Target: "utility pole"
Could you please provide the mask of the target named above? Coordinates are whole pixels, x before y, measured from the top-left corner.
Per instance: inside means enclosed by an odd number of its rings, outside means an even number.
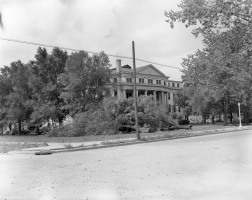
[[[133,59],[133,63],[134,79],[134,101],[135,117],[135,122],[136,132],[137,140],[140,140],[141,139],[139,131],[138,122],[138,112],[137,99],[138,93],[137,95],[136,80],[136,73],[135,58],[135,48],[134,41],[132,41],[132,49]]]

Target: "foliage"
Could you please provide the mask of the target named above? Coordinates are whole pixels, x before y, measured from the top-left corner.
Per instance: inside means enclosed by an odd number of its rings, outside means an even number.
[[[7,77],[1,74],[0,75],[0,124],[2,125],[8,122],[8,120],[6,118],[7,114],[7,110],[8,96],[12,91],[12,84],[10,78]]]
[[[115,134],[114,122],[109,120],[106,118],[106,114],[103,110],[99,109],[98,109],[94,111],[88,111],[84,113],[79,113],[75,118],[73,126],[73,130],[75,134],[79,136],[84,135],[104,135]],[[88,119],[87,117],[88,115]]]
[[[65,108],[70,110],[71,114],[75,114],[79,112],[84,112],[87,110],[87,106],[91,103],[99,103],[104,97],[108,92],[108,85],[107,85],[110,81],[111,76],[111,72],[109,69],[109,59],[107,55],[103,52],[96,54],[91,57],[84,51],[81,51],[77,53],[72,53],[66,63],[65,71],[60,77],[59,81],[64,87],[63,91],[60,97],[63,98],[66,103]]]
[[[186,27],[197,25],[192,33],[196,36],[200,33],[203,37],[204,49],[200,50],[183,60],[184,72],[183,78],[186,94],[189,99],[188,103],[191,105],[194,112],[199,112],[204,115],[217,114],[220,109],[224,115],[226,125],[227,121],[227,112],[231,109],[231,105],[235,103],[240,102],[249,108],[252,102],[251,94],[252,78],[251,64],[252,58],[252,19],[251,15],[252,11],[252,4],[250,0],[237,0],[233,1],[225,0],[212,0],[214,1],[200,0],[195,1],[187,0],[183,0],[179,6],[182,10],[174,12],[170,11],[165,13],[168,22],[174,28],[174,22],[178,21],[186,24]]]
[[[63,87],[59,82],[59,77],[64,71],[65,64],[68,57],[67,52],[63,51],[58,48],[54,48],[51,54],[48,54],[46,49],[39,47],[35,56],[35,61],[30,61],[29,66],[30,73],[29,84],[33,91],[34,111],[32,115],[33,120],[37,122],[45,121],[51,119],[57,121],[61,124],[63,119],[67,116],[67,110],[63,108],[64,102],[60,96],[62,92]]]
[[[69,57],[67,52],[57,48],[53,48],[52,52],[48,53],[46,49],[39,47],[35,56],[35,59],[30,61],[25,65],[19,61],[13,62],[8,66],[1,68],[0,81],[0,126],[19,123],[19,133],[21,133],[21,126],[22,122],[40,124],[48,120],[52,120],[61,124],[68,114],[73,114],[90,110],[94,110],[108,93],[109,88],[108,84],[110,80],[111,74],[108,56],[103,52],[97,55],[90,56],[84,52],[72,53]],[[51,131],[48,135],[75,135],[64,131],[72,127],[61,127]],[[100,115],[100,112],[90,112],[91,116],[95,119]],[[89,131],[101,132],[101,130],[91,130],[91,127]],[[101,127],[106,125],[100,120]],[[90,118],[90,123],[92,123]]]
[[[18,132],[21,133],[21,122],[29,119],[33,109],[31,102],[31,90],[28,85],[29,75],[28,69],[26,65],[24,65],[20,60],[16,62],[11,62],[10,66],[6,66],[1,69],[2,76],[1,77],[1,82],[4,84],[0,87],[3,92],[1,95],[1,104],[3,104],[3,107],[1,107],[1,112],[3,119],[7,124],[12,123],[18,123]]]
[[[126,125],[135,126],[135,113],[133,103],[133,99],[117,99],[110,97],[106,97],[97,106],[93,106],[92,108],[85,112],[78,113],[75,115],[73,124],[69,131],[68,137],[69,136],[98,135],[109,135],[118,133],[119,127]],[[138,98],[139,111],[138,109],[139,124],[143,125],[145,124],[154,131],[160,127],[160,121],[164,121],[167,120],[163,108],[156,102],[152,96],[142,96]],[[49,133],[49,135],[56,136],[63,136],[62,131],[58,131],[55,129]]]
[[[73,129],[72,124],[68,124],[70,125],[66,125],[58,127],[54,127],[49,131],[46,133],[47,136],[52,137],[68,137],[79,136],[77,135],[73,132]]]
[[[193,34],[197,35],[201,33],[208,33],[209,30],[216,31],[223,30],[227,30],[231,29],[236,26],[252,26],[252,21],[251,14],[252,10],[251,8],[252,4],[251,0],[199,0],[191,1],[193,0],[182,0],[178,6],[182,9],[179,11],[173,11],[165,12],[165,16],[167,17],[167,22],[171,24],[169,25],[173,28],[176,21],[184,23],[186,27],[197,25],[199,24],[199,26],[193,30]]]

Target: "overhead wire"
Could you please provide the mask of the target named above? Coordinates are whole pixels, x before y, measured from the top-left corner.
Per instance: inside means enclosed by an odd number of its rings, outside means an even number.
[[[34,42],[27,41],[14,39],[0,37],[0,40],[12,42],[21,43],[31,45],[47,47],[51,48],[55,48],[57,47],[61,49],[72,51],[78,52],[80,51],[84,51],[88,53],[95,54],[99,54],[96,52],[90,51],[79,49],[70,48],[66,47],[57,46],[53,45],[45,44]],[[181,68],[177,67],[175,67],[150,61],[137,58],[134,59],[137,61],[144,62],[146,63],[153,64],[165,67],[174,68],[172,69],[177,69],[181,70]],[[109,54],[105,53],[110,57],[121,58],[128,59],[132,60],[133,58],[131,57],[119,55]]]

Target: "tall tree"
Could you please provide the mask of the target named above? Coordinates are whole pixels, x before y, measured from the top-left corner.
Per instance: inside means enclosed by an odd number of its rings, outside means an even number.
[[[41,121],[51,119],[60,123],[60,125],[67,114],[67,110],[63,109],[64,101],[60,96],[62,91],[62,86],[59,82],[59,77],[64,71],[65,64],[68,57],[67,52],[62,50],[58,48],[54,48],[50,54],[48,54],[46,49],[39,47],[35,56],[35,61],[30,61],[29,65],[30,69],[30,74],[31,74],[29,83],[33,91],[34,111],[32,116],[34,121],[41,122]]]
[[[211,1],[205,0],[199,0],[195,1],[187,0],[183,0],[179,6],[182,10],[176,12],[172,11],[166,12],[167,21],[173,28],[175,20],[186,24],[186,27],[197,25],[193,32],[194,35],[202,34],[205,47],[204,49],[193,54],[183,61],[184,71],[184,75],[185,86],[193,88],[196,90],[204,90],[209,94],[203,97],[209,96],[214,98],[214,102],[222,102],[222,106],[225,120],[227,124],[227,113],[231,102],[230,97],[247,105],[251,105],[251,98],[247,95],[251,87],[251,71],[252,29],[252,4],[250,0],[215,0]]]
[[[7,66],[1,69],[2,79],[5,83],[1,88],[6,96],[3,96],[2,102],[4,103],[4,120],[13,123],[18,123],[18,133],[21,134],[21,125],[23,121],[29,120],[32,112],[32,106],[30,103],[31,98],[32,98],[31,94],[32,94],[31,90],[28,84],[29,80],[29,72],[27,66],[20,61],[12,62],[9,67]]]
[[[6,119],[7,113],[7,109],[8,109],[7,105],[8,101],[8,95],[13,91],[12,88],[12,84],[10,78],[6,77],[2,74],[0,74],[0,127],[9,124],[7,117]]]
[[[65,108],[70,110],[72,115],[78,112],[83,112],[87,110],[87,106],[92,103],[99,103],[108,92],[109,89],[108,84],[111,78],[111,72],[109,68],[110,65],[108,56],[103,52],[96,54],[91,57],[85,51],[81,51],[77,53],[72,53],[66,63],[65,71],[60,77],[60,83],[64,86],[64,90],[60,97],[65,100],[66,104]]]

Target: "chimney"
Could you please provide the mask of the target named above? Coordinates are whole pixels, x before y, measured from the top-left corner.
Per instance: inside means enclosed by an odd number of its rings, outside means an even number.
[[[119,59],[117,60],[116,61],[116,72],[119,72],[117,73],[121,72],[121,60]]]

